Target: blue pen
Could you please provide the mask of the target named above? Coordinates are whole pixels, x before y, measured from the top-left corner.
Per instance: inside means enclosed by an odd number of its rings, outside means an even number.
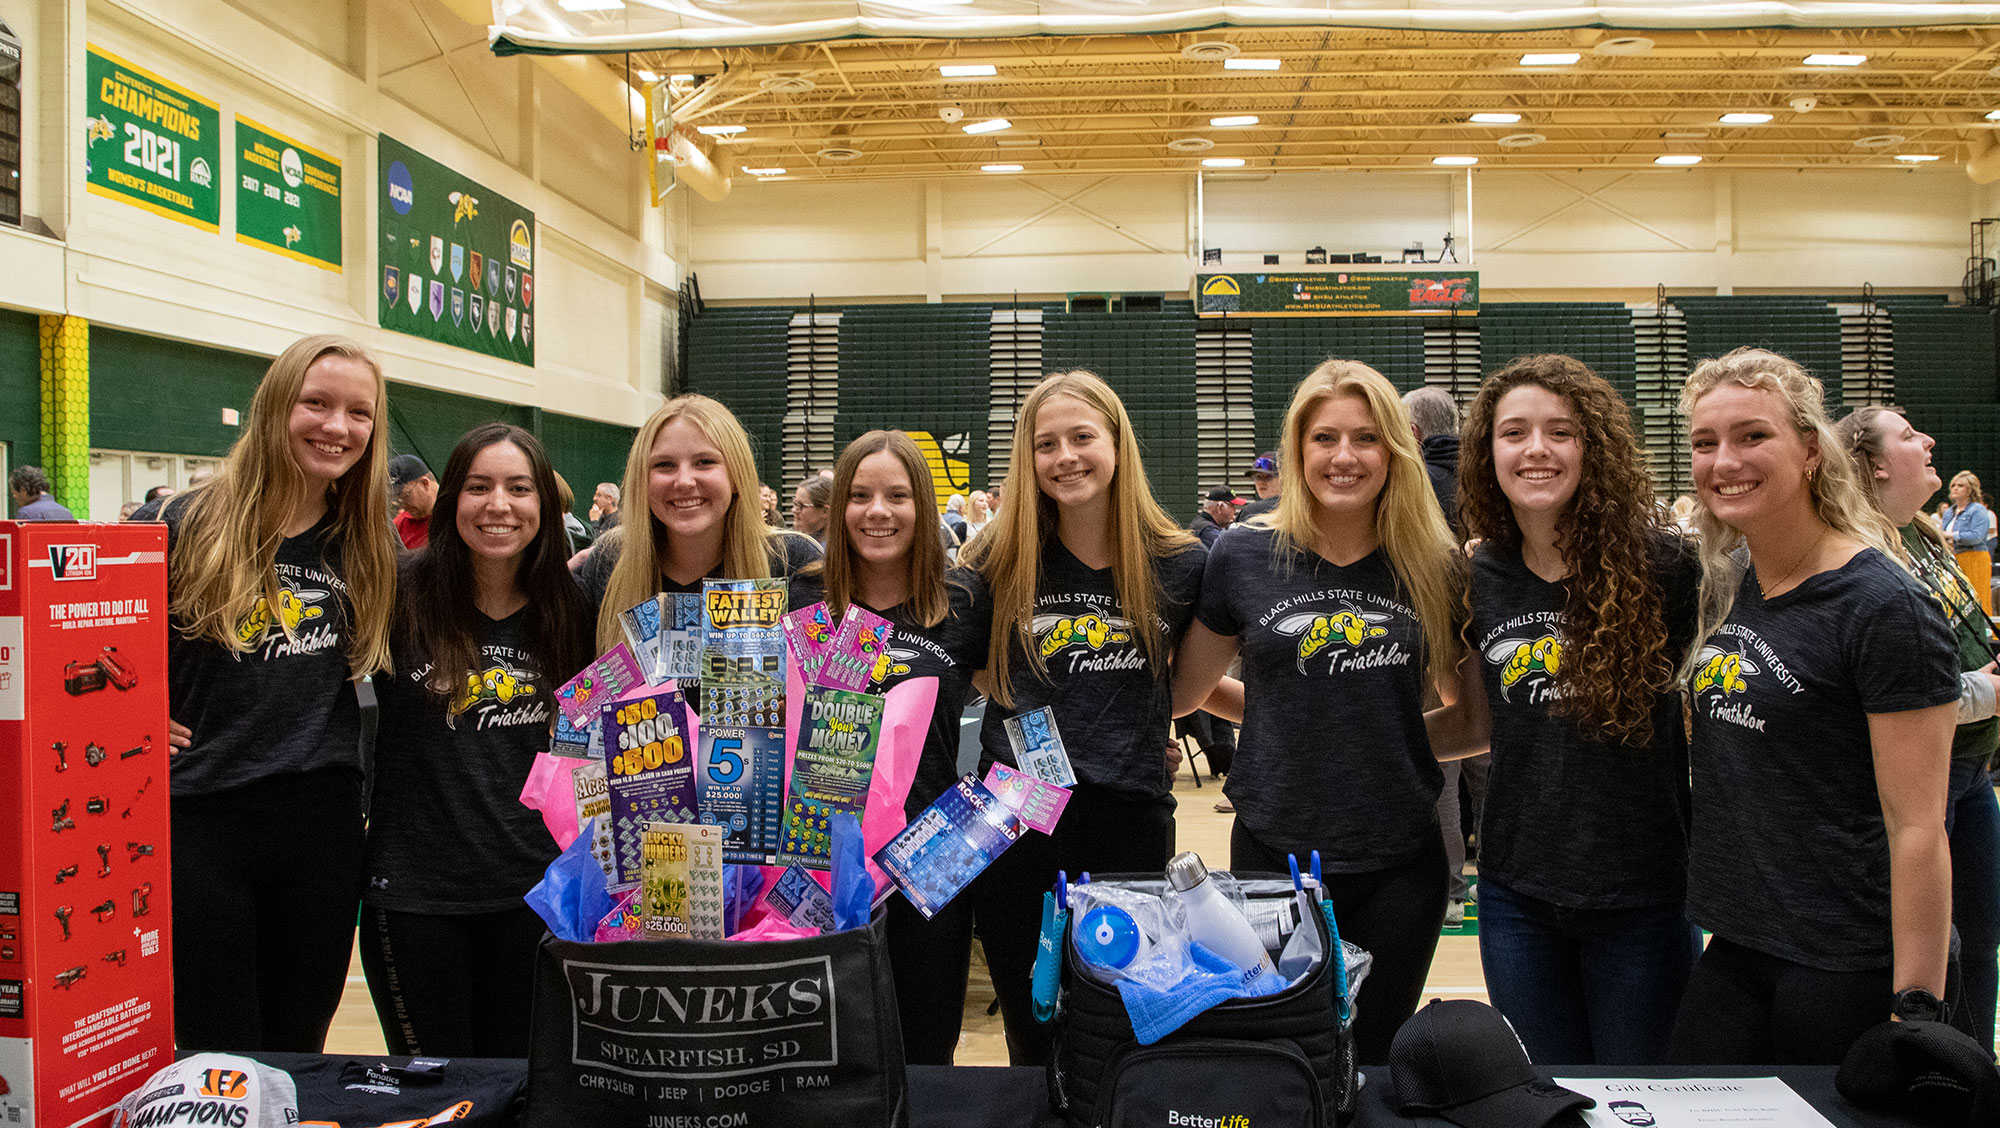
[[[1068,883],[1066,871],[1059,869],[1057,882],[1055,891],[1059,908],[1067,910],[1069,906]]]
[[[1324,883],[1322,874],[1320,852],[1314,849],[1311,853],[1311,861],[1310,865],[1312,878],[1323,887]]]
[[[1088,884],[1093,880],[1089,871],[1083,871],[1081,875],[1081,884]]]
[[[1296,892],[1303,892],[1304,888],[1302,882],[1301,873],[1296,854],[1288,854],[1288,863],[1293,884]]]

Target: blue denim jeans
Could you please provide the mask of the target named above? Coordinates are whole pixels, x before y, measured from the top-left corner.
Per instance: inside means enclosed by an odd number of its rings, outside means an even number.
[[[1682,994],[1700,950],[1700,933],[1685,917],[1683,904],[1601,909],[1570,909],[1520,893],[1488,875],[1480,882],[1480,952],[1491,1003],[1510,1020],[1534,1063],[1556,1065],[1650,1065],[1662,1063]]]
[[[1946,819],[1953,873],[1953,917],[1960,941],[1957,982],[1946,993],[1954,998],[1953,1024],[1984,1046],[1992,1046],[1995,1032],[1996,984],[2000,982],[2000,960],[1996,960],[1996,948],[2000,948],[2000,802],[1996,802],[1991,775],[1982,767],[1955,763],[1950,770]]]

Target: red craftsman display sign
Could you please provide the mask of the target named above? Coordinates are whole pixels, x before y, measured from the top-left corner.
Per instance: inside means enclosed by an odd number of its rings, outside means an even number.
[[[108,1124],[114,1104],[172,1058],[173,1032],[169,879],[165,528],[156,524],[0,523],[0,998],[0,1127],[78,1128]]]

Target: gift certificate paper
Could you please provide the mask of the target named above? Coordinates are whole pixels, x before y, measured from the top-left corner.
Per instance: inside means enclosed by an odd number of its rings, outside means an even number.
[[[1775,1128],[1833,1128],[1830,1122],[1779,1078],[1556,1078],[1555,1084],[1595,1099],[1597,1106],[1581,1114],[1590,1128],[1691,1128],[1713,1126],[1771,1126]]]

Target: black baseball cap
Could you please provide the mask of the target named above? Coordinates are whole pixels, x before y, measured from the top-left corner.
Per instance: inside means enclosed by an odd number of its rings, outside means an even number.
[[[1397,1111],[1406,1116],[1422,1114],[1441,1117],[1465,1128],[1536,1128],[1560,1122],[1582,1125],[1578,1110],[1595,1107],[1594,1099],[1541,1079],[1511,1026],[1495,1008],[1475,1000],[1434,1000],[1404,1024],[1393,1040],[1390,1055],[1391,1082]]]
[[[1838,1093],[1857,1106],[1902,1114],[1924,1124],[1962,1128],[2000,1124],[2000,1074],[1990,1053],[1974,1039],[1943,1022],[1919,1021],[1886,1021],[1864,1032],[1851,1046],[1835,1077]]]
[[[1278,459],[1278,453],[1274,451],[1268,451],[1257,457],[1250,466],[1249,473],[1255,476],[1276,476],[1280,474]]]
[[[412,454],[403,454],[391,458],[388,467],[388,475],[389,485],[392,491],[399,491],[407,485],[431,473],[426,463],[419,456]]]
[[[1238,506],[1247,504],[1246,500],[1238,497],[1232,490],[1225,486],[1217,486],[1208,491],[1205,497],[1205,501],[1216,502],[1227,502]]]

